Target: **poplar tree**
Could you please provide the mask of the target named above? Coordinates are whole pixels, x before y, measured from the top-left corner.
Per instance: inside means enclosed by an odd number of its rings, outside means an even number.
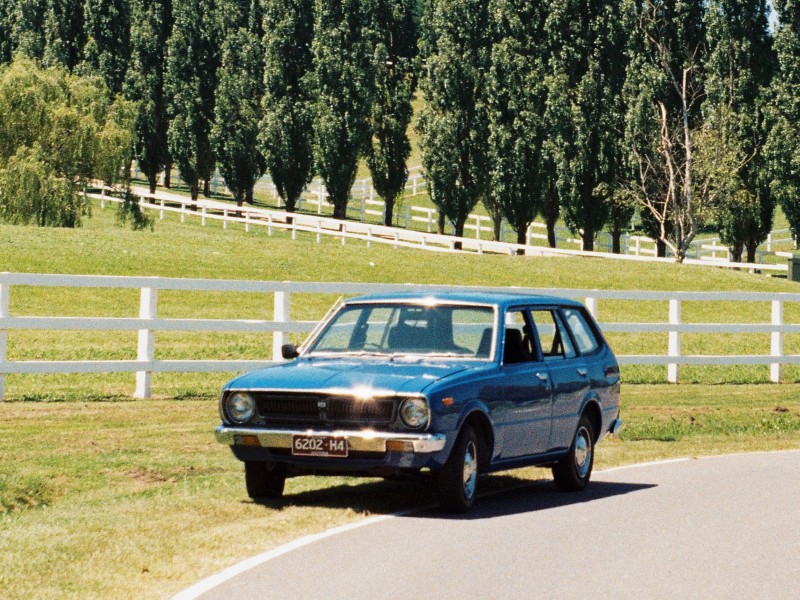
[[[215,170],[215,158],[210,138],[210,131],[214,116],[219,54],[219,41],[214,0],[175,0],[173,4],[174,25],[168,42],[167,69],[165,77],[170,121],[168,132],[168,141],[170,156],[177,165],[183,180],[189,186],[192,199],[198,199],[200,180],[208,182]]]
[[[418,28],[415,16],[417,0],[373,0],[372,5],[371,33],[373,47],[371,71],[373,79],[373,100],[371,104],[370,127],[372,141],[367,146],[366,161],[372,176],[373,185],[385,203],[384,225],[392,226],[395,203],[404,190],[408,174],[406,163],[411,151],[411,147],[407,132],[413,113],[411,102],[416,88],[417,78],[414,62],[417,51]]]
[[[311,45],[314,71],[313,84],[313,146],[317,170],[323,179],[334,209],[333,218],[345,219],[347,206],[357,170],[359,158],[364,155],[369,141],[369,118],[371,107],[369,72],[368,23],[364,0],[314,0],[314,37]]]
[[[121,93],[130,57],[130,0],[85,0],[84,9],[86,45],[84,49],[85,60],[91,68],[102,75],[108,88],[112,94]]]
[[[620,142],[624,119],[624,101],[622,93],[626,70],[625,32],[619,12],[619,3],[614,0],[565,0],[551,2],[546,25],[550,47],[550,66],[553,74],[548,78],[549,133],[554,161],[557,167],[557,183],[562,213],[567,226],[582,238],[582,250],[593,251],[595,236],[608,220],[610,207],[621,172],[622,148]]]
[[[775,4],[779,17],[779,23],[775,38],[775,46],[779,66],[774,85],[774,108],[770,119],[772,124],[768,145],[768,153],[772,161],[773,167],[770,189],[780,204],[796,243],[800,236],[800,3],[796,0],[776,0]]]
[[[714,183],[719,195],[716,211],[721,240],[730,246],[733,260],[739,262],[745,249],[748,262],[754,262],[757,247],[771,231],[775,202],[770,190],[764,146],[766,139],[765,114],[766,94],[777,66],[768,24],[769,5],[767,0],[716,0],[709,2],[706,14],[709,50],[706,66],[706,98],[707,134],[704,138],[714,157]],[[720,161],[719,157],[728,157],[728,161]]]
[[[8,8],[10,35],[8,42],[12,56],[16,51],[30,58],[41,59],[44,52],[44,39],[45,17],[48,0],[6,0]]]
[[[83,0],[47,0],[44,21],[44,46],[42,58],[44,64],[50,66],[63,65],[71,71],[82,61],[85,42]]]
[[[243,26],[225,33],[216,96],[215,118],[211,131],[211,138],[221,174],[239,206],[247,199],[252,200],[252,191],[255,184],[264,172],[266,165],[258,147],[259,124],[261,117],[261,98],[263,90],[261,48],[257,35]]]
[[[263,116],[260,128],[259,144],[273,182],[288,211],[294,212],[299,198],[312,177],[313,154],[312,149],[313,130],[312,125],[312,110],[313,96],[309,90],[312,65],[311,45],[313,34],[313,0],[265,0],[263,5],[264,93],[262,104]]]
[[[138,167],[146,175],[151,194],[155,192],[158,174],[169,164],[169,153],[167,141],[168,120],[165,87],[165,71],[167,56],[167,44],[172,28],[172,0],[131,0],[131,55],[124,88],[126,97],[136,102],[137,111],[134,124],[135,136],[135,155]]]
[[[12,39],[13,33],[13,6],[11,0],[0,0],[0,65],[10,61],[13,53],[13,43]]]
[[[418,124],[423,166],[431,198],[440,213],[440,231],[444,224],[442,216],[453,222],[456,236],[463,236],[465,222],[475,205],[486,195],[489,177],[488,154],[488,117],[485,98],[490,54],[490,32],[487,27],[488,17],[487,3],[483,0],[432,0],[427,5],[423,20],[423,33],[420,44],[423,65],[420,84],[426,99]]]
[[[487,102],[489,109],[489,158],[491,166],[491,196],[498,204],[502,214],[515,230],[518,244],[526,244],[527,229],[543,206],[547,183],[543,149],[547,138],[544,119],[547,97],[545,82],[547,57],[543,43],[544,21],[546,14],[542,3],[532,3],[525,0],[492,0],[489,5],[495,39],[492,47],[491,64],[487,86]]]

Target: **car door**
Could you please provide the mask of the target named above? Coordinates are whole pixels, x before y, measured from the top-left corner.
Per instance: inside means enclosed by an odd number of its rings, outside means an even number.
[[[504,321],[501,373],[503,397],[494,420],[504,429],[501,458],[513,458],[545,452],[550,444],[550,428],[552,404],[552,391],[548,369],[536,351],[533,342],[530,314],[526,307],[507,310]]]
[[[590,384],[585,360],[577,353],[557,307],[537,307],[531,311],[537,343],[551,380],[553,398],[552,409],[552,426],[548,450],[559,450],[569,447],[576,429],[583,401],[590,389]]]

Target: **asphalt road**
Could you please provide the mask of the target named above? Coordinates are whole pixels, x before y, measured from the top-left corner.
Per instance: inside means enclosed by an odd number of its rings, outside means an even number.
[[[334,600],[430,598],[441,599],[490,598],[726,598],[800,598],[800,450],[675,461],[595,473],[588,489],[579,495],[557,492],[551,482],[541,482],[481,499],[466,517],[451,517],[435,510],[386,519],[319,539],[289,551],[272,553],[270,560],[255,559],[255,566],[197,596],[203,599],[315,599]]]

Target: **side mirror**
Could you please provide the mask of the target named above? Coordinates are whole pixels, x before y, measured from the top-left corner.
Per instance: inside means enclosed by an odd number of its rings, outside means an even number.
[[[296,344],[290,344],[285,344],[281,346],[282,357],[285,359],[293,359],[299,356],[298,348]]]

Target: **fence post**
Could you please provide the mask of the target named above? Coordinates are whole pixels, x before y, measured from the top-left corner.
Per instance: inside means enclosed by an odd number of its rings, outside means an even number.
[[[588,311],[592,317],[596,320],[598,319],[598,310],[597,299],[593,297],[589,297],[585,299],[585,305]]]
[[[202,207],[202,212],[201,225],[204,226],[206,225],[206,207],[204,204]]]
[[[228,211],[226,207],[224,210],[223,208],[223,229],[227,229],[228,223]]]
[[[290,296],[289,292],[281,291],[276,291],[274,295],[274,313],[273,320],[277,323],[285,323],[289,321],[290,317]],[[285,339],[285,335],[283,331],[275,331],[273,334],[273,361],[283,361],[282,348]]]
[[[4,382],[5,376],[3,372],[3,368],[7,360],[7,333],[2,323],[3,319],[9,317],[9,307],[10,285],[6,284],[0,284],[0,401],[4,400]]]
[[[772,301],[771,318],[772,325],[779,327],[783,325],[784,319],[784,303],[779,300]],[[777,329],[771,333],[771,356],[783,357],[783,333]],[[773,383],[781,383],[781,364],[777,362],[770,365],[770,378]]]
[[[680,339],[678,330],[671,330],[668,335],[668,357],[680,357]],[[681,323],[681,301],[678,299],[669,299],[669,324],[673,325],[677,325]],[[675,363],[668,363],[668,382],[673,383],[678,383],[678,365]]]
[[[140,329],[138,333],[138,339],[137,360],[150,362],[154,360],[154,349],[155,341],[153,329]],[[139,319],[155,320],[157,313],[157,290],[153,288],[142,288],[140,298],[140,310]],[[151,398],[151,379],[152,373],[149,371],[137,371],[136,376],[136,387],[134,395],[136,398],[147,399]]]
[[[249,210],[245,212],[245,232],[248,233],[250,232],[250,214]]]

